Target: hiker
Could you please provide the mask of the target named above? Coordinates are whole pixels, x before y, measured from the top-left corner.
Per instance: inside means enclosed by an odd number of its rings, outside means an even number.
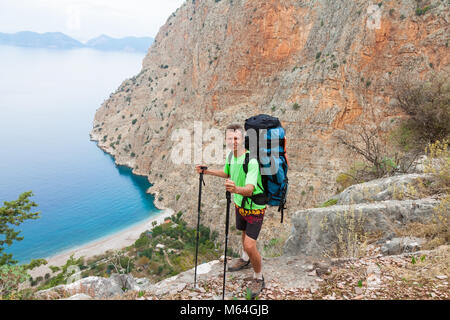
[[[245,172],[243,167],[246,153],[250,152],[244,148],[244,129],[238,124],[233,124],[226,127],[226,143],[228,148],[232,150],[233,156],[228,156],[223,170],[205,169],[201,169],[202,165],[196,165],[196,172],[225,178],[225,186],[226,190],[234,194],[234,198],[236,222],[236,229],[242,231],[242,245],[243,249],[241,257],[232,261],[228,268],[229,272],[242,270],[250,267],[250,262],[254,272],[252,282],[248,289],[251,291],[252,298],[256,297],[264,287],[264,278],[262,272],[262,259],[260,253],[258,252],[256,242],[261,229],[265,213],[266,205],[258,205],[249,198],[253,195],[263,193],[262,187],[259,165],[256,159],[250,159],[248,163],[247,174]]]

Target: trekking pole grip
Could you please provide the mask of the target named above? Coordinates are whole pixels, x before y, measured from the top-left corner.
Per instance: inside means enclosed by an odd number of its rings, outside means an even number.
[[[206,169],[207,171],[207,166],[200,166],[200,168],[202,171],[200,174],[200,180],[203,184],[204,186],[205,184],[203,177],[205,173]]]

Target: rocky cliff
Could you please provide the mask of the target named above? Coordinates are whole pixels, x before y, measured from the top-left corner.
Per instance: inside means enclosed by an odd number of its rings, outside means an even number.
[[[333,195],[336,191],[335,180],[337,173],[350,165],[347,151],[335,141],[338,132],[358,123],[373,122],[386,132],[402,115],[396,107],[388,81],[400,73],[412,72],[424,77],[434,70],[440,70],[449,64],[448,40],[450,15],[448,1],[389,0],[377,3],[365,0],[188,0],[169,17],[158,33],[144,60],[140,74],[124,81],[96,112],[91,137],[104,150],[113,155],[117,163],[131,167],[135,174],[145,175],[153,185],[148,191],[155,194],[157,205],[183,211],[189,224],[196,222],[198,176],[194,171],[194,165],[203,161],[192,157],[189,164],[174,164],[171,160],[171,153],[176,143],[171,137],[177,129],[187,129],[194,135],[194,121],[201,121],[203,132],[211,127],[223,130],[229,123],[240,122],[252,115],[264,113],[279,117],[287,131],[288,139],[287,151],[290,159],[287,221],[281,226],[275,209],[268,212],[260,239],[267,240],[289,231],[291,213],[298,209],[312,207]],[[206,176],[203,190],[202,223],[224,233],[225,191],[218,178]],[[232,232],[232,245],[240,238]],[[205,136],[204,147],[211,142]]]

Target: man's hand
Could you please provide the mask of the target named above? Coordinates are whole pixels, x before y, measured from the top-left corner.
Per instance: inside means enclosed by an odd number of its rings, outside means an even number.
[[[200,174],[202,173],[205,175],[210,175],[219,177],[224,178],[228,178],[228,175],[221,170],[209,169],[204,165],[196,165],[195,168],[196,172]],[[203,167],[204,167],[204,169],[200,168]]]
[[[226,191],[228,191],[232,193],[237,193],[236,191],[236,187],[235,183],[231,180],[230,179],[226,179],[225,183]]]
[[[228,191],[232,193],[240,194],[240,195],[249,197],[252,195],[255,188],[254,185],[250,184],[248,184],[244,187],[240,187],[236,186],[234,182],[232,180],[228,179],[225,182],[226,191]]]
[[[200,173],[198,174],[202,173],[206,174],[206,169],[207,167],[203,165],[196,165],[195,170],[196,168],[197,173]],[[203,166],[203,170],[202,168]]]

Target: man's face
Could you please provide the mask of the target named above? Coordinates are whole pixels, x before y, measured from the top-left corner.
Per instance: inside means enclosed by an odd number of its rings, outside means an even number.
[[[226,133],[226,142],[227,148],[233,150],[237,150],[238,148],[243,146],[243,138],[242,134],[240,130],[227,130]]]

